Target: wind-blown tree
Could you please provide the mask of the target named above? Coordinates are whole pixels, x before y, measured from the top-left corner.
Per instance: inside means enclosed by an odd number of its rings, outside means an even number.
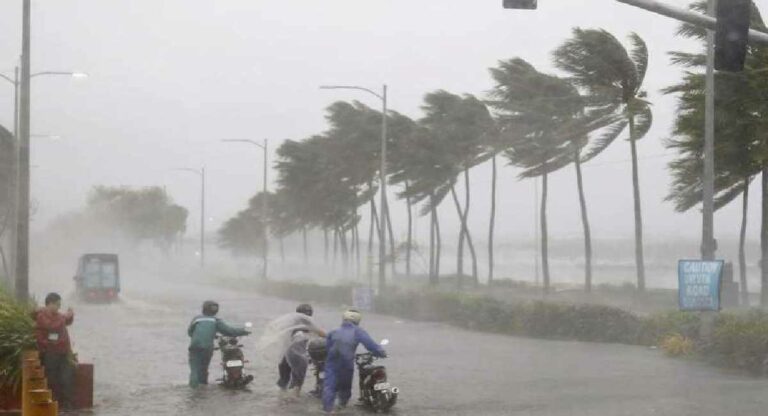
[[[715,161],[715,209],[723,208],[741,195],[742,199],[742,214],[739,245],[740,284],[742,302],[748,305],[748,291],[745,248],[749,186],[754,177],[761,172],[763,162],[761,130],[765,113],[759,110],[759,103],[764,100],[751,82],[764,76],[753,71],[767,67],[768,61],[762,47],[752,45],[748,50],[746,70],[740,73],[716,73]],[[678,109],[673,138],[667,142],[667,147],[677,151],[680,156],[669,165],[673,178],[673,184],[667,199],[675,204],[675,209],[681,212],[687,211],[701,203],[703,192],[702,174],[703,168],[705,85],[706,54],[700,53],[671,52],[672,62],[687,70],[681,82],[664,90],[666,94],[675,94],[678,98]],[[693,25],[683,24],[679,31],[679,35],[705,42],[706,31]],[[754,4],[751,16],[753,28],[765,31],[766,27],[759,11]],[[697,2],[691,7],[698,11],[706,10],[706,2]]]
[[[387,154],[388,172],[390,172],[390,178],[401,169],[401,165],[400,161],[405,159],[412,152],[410,139],[417,128],[417,123],[408,117],[395,111],[389,111],[388,118],[388,150]],[[407,212],[407,233],[405,245],[405,274],[408,279],[412,276],[413,231],[413,200],[408,196],[404,196]],[[408,194],[410,183],[407,179],[402,181],[402,185],[406,195]],[[394,239],[390,239],[393,244]],[[397,182],[390,181],[394,184]]]
[[[460,286],[464,275],[463,270],[464,244],[466,240],[472,259],[472,275],[474,284],[478,284],[477,256],[467,222],[471,204],[471,190],[468,171],[480,161],[485,139],[495,133],[495,123],[484,103],[472,95],[460,96],[441,90],[426,94],[422,108],[425,114],[419,122],[441,140],[450,157],[450,163],[454,165],[455,171],[463,173],[465,190],[465,202],[462,208],[454,187],[457,178],[451,178],[451,195],[461,223],[457,260],[457,277]]]
[[[635,228],[635,252],[638,290],[644,291],[646,287],[643,245],[643,229],[637,151],[636,142],[647,134],[652,124],[652,113],[650,103],[644,99],[646,95],[642,88],[648,65],[648,51],[645,43],[637,34],[631,33],[630,38],[631,47],[628,51],[615,37],[605,30],[586,30],[575,28],[571,39],[567,40],[554,54],[554,62],[556,66],[567,73],[579,87],[586,89],[588,95],[602,106],[612,106],[617,115],[622,115],[626,121],[622,123],[617,123],[610,127],[608,133],[601,138],[590,154],[585,155],[584,159],[590,159],[607,147],[628,127],[632,166],[632,176]]]
[[[255,256],[263,253],[264,247],[264,235],[267,229],[264,227],[263,204],[264,193],[260,193],[250,199],[247,208],[239,212],[233,217],[226,221],[218,233],[219,240],[218,241],[220,247],[228,250],[233,254],[237,256]],[[271,201],[270,197],[267,202]]]
[[[547,201],[548,195],[548,175],[573,162],[573,155],[571,139],[576,118],[583,112],[585,102],[576,87],[566,80],[539,72],[531,64],[520,58],[515,58],[510,60],[499,62],[499,66],[490,70],[496,85],[490,92],[489,104],[496,111],[501,137],[507,137],[512,145],[505,153],[511,163],[524,169],[519,177],[525,178],[542,177],[543,188],[541,203],[541,246],[544,292],[550,291],[550,275],[548,257]]]
[[[409,199],[413,205],[422,204],[421,215],[430,215],[429,274],[429,281],[432,286],[439,283],[441,259],[441,237],[440,224],[437,208],[451,191],[455,178],[459,172],[454,162],[455,158],[448,150],[442,139],[431,130],[420,125],[411,132],[402,146],[409,150],[400,154],[393,164],[392,183],[406,183],[410,185],[399,193],[399,197]]]
[[[181,235],[186,231],[186,223],[188,212],[185,208],[174,204],[170,197],[162,187],[150,187],[135,189],[124,187],[112,187],[96,186],[89,195],[87,211],[91,218],[111,227],[126,239],[135,243],[145,240],[150,240],[167,248]]]

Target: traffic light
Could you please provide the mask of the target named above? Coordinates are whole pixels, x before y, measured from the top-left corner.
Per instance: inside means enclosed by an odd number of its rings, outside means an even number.
[[[717,0],[717,23],[715,43],[715,69],[725,71],[738,72],[743,70],[747,49],[752,0]]]
[[[537,0],[503,0],[503,7],[506,9],[524,9],[533,10],[537,9]]]

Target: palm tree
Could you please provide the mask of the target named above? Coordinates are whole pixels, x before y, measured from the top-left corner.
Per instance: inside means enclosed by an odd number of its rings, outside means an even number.
[[[448,147],[444,145],[444,141],[431,130],[419,124],[411,133],[403,144],[409,151],[403,153],[394,161],[391,182],[397,184],[406,183],[410,184],[397,194],[400,198],[409,199],[413,205],[423,204],[420,215],[430,215],[430,248],[429,281],[431,285],[439,284],[441,252],[440,226],[437,209],[452,188],[452,180],[457,174],[453,155],[448,151]]]
[[[388,118],[388,172],[397,172],[403,168],[400,161],[406,158],[412,150],[410,146],[411,142],[409,139],[417,127],[417,123],[408,117],[395,111],[389,111]],[[405,274],[407,278],[411,278],[412,270],[413,232],[413,203],[410,197],[405,197],[407,212],[407,233],[405,247]],[[408,179],[401,182],[407,195],[410,184]],[[390,237],[390,242],[394,245],[394,239]]]
[[[576,84],[586,90],[591,98],[599,101],[600,105],[615,109],[615,113],[623,116],[627,122],[614,124],[596,146],[593,151],[585,156],[587,160],[593,157],[611,144],[628,125],[631,156],[635,227],[635,252],[638,290],[644,291],[646,285],[643,246],[643,229],[636,141],[645,136],[652,125],[652,113],[650,105],[644,98],[646,95],[642,88],[648,64],[648,53],[646,43],[636,34],[630,34],[631,50],[627,50],[615,37],[605,30],[585,30],[575,27],[572,37],[554,52],[555,65],[570,75]]]
[[[498,66],[490,70],[495,83],[495,87],[491,90],[489,103],[498,115],[498,122],[501,136],[508,139],[511,145],[505,154],[513,164],[523,168],[522,178],[542,177],[543,189],[541,200],[541,245],[544,292],[550,292],[550,278],[548,256],[548,228],[547,217],[548,175],[571,163],[573,159],[571,139],[577,117],[583,112],[585,102],[576,87],[566,80],[539,72],[530,64],[519,57],[509,60],[500,62]]]
[[[717,139],[716,151],[715,209],[723,208],[741,195],[742,199],[742,215],[739,244],[740,286],[743,305],[748,303],[748,291],[745,249],[749,192],[749,185],[762,168],[761,155],[761,131],[763,112],[755,110],[754,104],[763,100],[757,96],[751,79],[760,78],[762,74],[754,73],[754,68],[763,69],[768,63],[765,54],[760,54],[760,47],[751,47],[748,52],[746,72],[738,73],[716,73],[716,119],[715,132]],[[674,131],[675,137],[667,142],[667,147],[678,151],[679,157],[669,165],[673,176],[673,185],[667,200],[674,202],[676,210],[681,212],[689,210],[702,202],[702,186],[704,121],[704,83],[705,55],[679,52],[671,52],[672,62],[688,70],[682,81],[664,90],[668,94],[678,95],[678,111]],[[706,32],[696,26],[685,24],[679,30],[680,36],[705,41]],[[757,8],[753,5],[752,27],[765,30],[765,25]],[[692,8],[699,11],[706,11],[706,2],[694,3]]]

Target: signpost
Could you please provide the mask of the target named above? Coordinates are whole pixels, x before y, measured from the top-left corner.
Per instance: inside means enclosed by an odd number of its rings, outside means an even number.
[[[374,290],[370,287],[357,287],[352,289],[353,291],[353,306],[361,311],[373,311],[374,295]]]
[[[721,295],[722,277],[724,261],[680,260],[678,266],[679,292],[679,308],[683,311],[719,311],[721,307],[721,303],[720,299]]]

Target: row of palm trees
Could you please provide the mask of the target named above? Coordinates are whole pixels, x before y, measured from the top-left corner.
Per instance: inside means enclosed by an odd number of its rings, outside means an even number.
[[[520,178],[541,178],[544,187],[541,197],[541,244],[544,291],[550,290],[547,217],[548,175],[573,164],[577,182],[585,245],[585,287],[588,292],[592,286],[592,253],[588,211],[581,168],[625,134],[631,148],[635,210],[637,285],[642,291],[645,287],[640,196],[636,142],[647,134],[652,123],[651,107],[642,89],[648,62],[647,47],[640,37],[632,33],[627,47],[606,30],[578,30],[552,53],[553,62],[563,75],[544,74],[522,58],[508,59],[489,69],[494,85],[484,98],[440,90],[425,94],[421,117],[415,120],[395,111],[388,112],[388,182],[397,189],[396,196],[405,203],[408,214],[407,238],[403,245],[395,245],[391,219],[385,218],[386,230],[377,229],[380,210],[375,201],[381,113],[358,102],[336,102],[327,108],[328,131],[300,141],[286,141],[277,151],[278,190],[269,196],[271,230],[279,237],[301,232],[306,240],[307,229],[321,229],[325,234],[326,247],[331,235],[347,261],[360,263],[361,241],[359,227],[364,210],[369,214],[368,253],[371,258],[375,233],[389,233],[389,262],[394,273],[397,258],[405,257],[406,274],[411,274],[412,228],[414,210],[430,219],[429,280],[436,285],[440,276],[442,240],[437,208],[448,199],[453,205],[460,223],[456,271],[459,285],[465,282],[465,252],[469,252],[471,283],[479,283],[475,237],[467,224],[471,206],[470,169],[490,161],[492,169],[491,212],[488,236],[489,282],[494,280],[494,247],[498,162],[501,157],[522,170]],[[224,226],[220,234],[222,242],[232,248],[236,231],[244,229],[238,222],[262,218],[253,199],[248,208]],[[239,245],[248,249],[258,249],[258,237]],[[464,195],[459,195],[455,186],[463,181]]]

